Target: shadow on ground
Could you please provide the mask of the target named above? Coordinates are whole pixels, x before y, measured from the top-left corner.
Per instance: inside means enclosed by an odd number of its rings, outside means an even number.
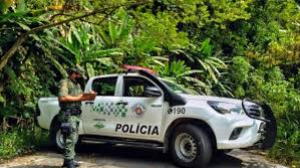
[[[177,168],[173,164],[168,154],[163,154],[161,151],[121,146],[115,147],[108,145],[91,144],[87,145],[86,144],[77,148],[77,159],[84,162],[83,167],[88,167],[95,168],[99,167],[108,168]],[[225,154],[221,154],[214,157],[208,167],[209,168],[272,168],[263,163],[258,163],[254,160],[250,160],[249,162],[245,162],[237,158],[230,155]],[[62,161],[62,157],[60,154],[56,154],[53,148],[44,148],[38,153],[41,155],[47,155],[47,158]],[[8,168],[58,168],[61,166],[49,166],[52,164],[46,165],[45,164],[38,165],[16,166]],[[53,153],[51,155],[48,153]]]
[[[8,167],[11,168],[61,168],[61,166],[56,166],[42,165],[35,165],[33,166],[28,165],[24,166],[18,166]]]

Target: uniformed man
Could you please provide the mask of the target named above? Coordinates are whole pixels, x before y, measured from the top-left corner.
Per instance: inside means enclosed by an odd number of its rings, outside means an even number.
[[[83,76],[84,71],[79,67],[77,66],[69,69],[68,74],[68,78],[60,81],[58,99],[59,97],[59,104],[61,109],[59,113],[59,117],[61,124],[61,131],[63,135],[65,144],[64,157],[64,162],[63,167],[72,168],[79,167],[79,163],[74,161],[75,153],[75,147],[76,139],[78,135],[78,128],[80,120],[81,108],[81,101],[90,100],[94,100],[96,93],[92,92],[89,94],[84,94],[78,82]]]

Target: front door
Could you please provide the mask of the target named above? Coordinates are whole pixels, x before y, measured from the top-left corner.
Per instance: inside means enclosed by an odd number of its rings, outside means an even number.
[[[163,116],[163,93],[160,88],[156,86],[154,82],[144,77],[140,76],[136,76],[125,75],[123,78],[123,83],[122,96],[120,99],[119,103],[124,104],[127,112],[125,117],[120,119],[116,120],[115,131],[118,136],[139,139],[149,139],[154,140],[159,138],[161,131],[161,124]],[[153,91],[160,94],[151,94],[151,90]]]

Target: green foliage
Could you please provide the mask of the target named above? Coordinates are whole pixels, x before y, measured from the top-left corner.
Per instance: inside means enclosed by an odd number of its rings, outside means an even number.
[[[299,90],[295,89],[290,81],[286,81],[281,69],[279,67],[269,68],[262,67],[258,69],[254,69],[249,72],[249,77],[247,82],[243,84],[244,88],[245,94],[251,97],[251,98],[267,102],[270,104],[276,116],[278,125],[278,133],[277,142],[270,152],[268,156],[279,161],[286,164],[299,164],[300,141],[299,132],[300,124],[299,126],[300,112],[299,114],[300,106],[300,97]]]
[[[8,132],[2,132],[0,135],[0,160],[10,158],[10,157],[30,152],[32,152],[38,148],[45,145],[49,142],[47,133],[44,132],[40,129],[31,130],[27,129],[22,130],[18,129],[14,129]]]
[[[9,7],[11,7],[14,3],[14,1],[12,0],[4,0],[0,1],[0,12],[5,14],[7,12]]]
[[[217,83],[218,81],[218,77],[220,77],[221,76],[220,71],[220,69],[226,69],[227,67],[227,65],[220,59],[218,57],[221,52],[217,52],[214,56],[213,53],[213,47],[210,43],[210,39],[206,39],[202,44],[201,47],[193,46],[192,46],[190,50],[191,56],[190,56],[192,60],[194,65],[199,66],[200,66],[206,71],[208,75],[206,76],[209,77],[213,82]]]
[[[184,62],[182,61],[175,61],[170,64],[172,65],[167,64],[163,67],[159,67],[157,70],[160,76],[171,81],[187,86],[189,86],[194,90],[199,87],[205,88],[206,87],[205,83],[194,77],[193,76],[193,75],[202,73],[202,71],[198,70],[191,70],[191,68],[186,66]]]
[[[175,17],[167,13],[161,12],[163,13],[157,13],[157,15],[149,14],[151,13],[147,13],[139,14],[141,15],[137,18],[139,22],[138,24],[140,25],[142,30],[143,30],[142,35],[143,36],[151,38],[155,44],[156,43],[160,47],[164,46],[170,50],[186,46],[188,46],[189,42],[186,33],[182,32],[178,32],[176,26],[178,25],[179,21],[174,18]]]
[[[229,85],[231,89],[232,89],[235,96],[240,98],[245,97],[245,91],[243,87],[244,84],[248,82],[250,71],[252,68],[248,60],[247,60],[243,57],[237,56],[239,57],[233,57],[232,59],[232,63],[229,67],[229,72],[224,78],[224,79]]]
[[[15,155],[20,154],[24,152],[23,150],[27,150],[26,151],[29,149],[23,149],[24,147],[26,148],[31,146],[30,144],[31,140],[29,140],[30,137],[26,131],[24,132],[16,130],[15,130],[8,133],[2,133],[0,136],[0,154],[1,158],[8,158]]]
[[[299,127],[299,122],[288,122],[283,120],[279,122],[278,133],[279,131],[278,139],[277,143],[275,145],[272,149],[269,154],[269,157],[271,157],[279,162],[284,163],[290,165],[299,165],[299,162],[296,161],[300,159],[299,156],[299,142],[300,135],[299,131],[300,125]]]

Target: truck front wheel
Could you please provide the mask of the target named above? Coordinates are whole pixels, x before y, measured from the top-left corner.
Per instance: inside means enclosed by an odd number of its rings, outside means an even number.
[[[191,168],[199,168],[206,167],[210,160],[212,155],[212,146],[210,142],[209,138],[205,131],[204,131],[199,127],[189,124],[185,124],[187,125],[181,125],[176,128],[171,140],[171,151],[172,157],[175,163],[180,166],[182,167]]]

